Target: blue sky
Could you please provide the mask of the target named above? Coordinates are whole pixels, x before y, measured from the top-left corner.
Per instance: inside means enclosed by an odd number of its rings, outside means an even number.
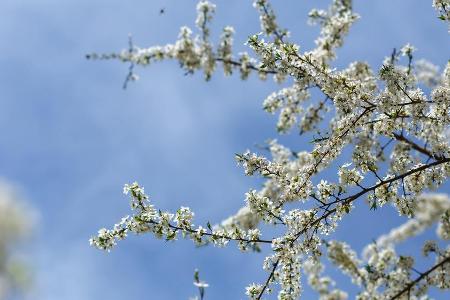
[[[1,0],[0,5],[0,146],[0,175],[17,184],[41,216],[29,252],[35,272],[35,285],[29,299],[185,299],[196,294],[192,281],[193,270],[199,267],[202,277],[212,285],[207,291],[207,299],[244,299],[244,286],[254,281],[263,281],[266,275],[261,269],[263,254],[242,254],[233,246],[224,249],[210,248],[197,249],[188,241],[168,243],[145,236],[129,238],[108,255],[91,248],[86,240],[101,227],[110,226],[129,212],[127,199],[122,195],[122,184],[136,180],[144,186],[158,207],[171,210],[188,203],[197,214],[199,222],[216,222],[232,214],[243,204],[244,194],[251,187],[258,187],[258,181],[245,177],[234,161],[234,155],[275,136],[276,117],[267,114],[261,110],[262,99],[279,87],[270,80],[262,83],[254,77],[242,83],[237,76],[226,78],[218,71],[210,82],[205,83],[201,74],[186,77],[174,62],[156,64],[147,69],[136,69],[142,79],[125,91],[121,89],[128,67],[117,62],[95,62],[84,60],[85,53],[117,51],[127,46],[127,34],[132,33],[137,46],[150,46],[174,41],[182,24],[194,27],[196,1],[40,0]],[[391,51],[409,42],[418,48],[417,58],[425,57],[441,67],[447,62],[450,43],[446,25],[439,20],[429,1],[416,0],[376,1],[355,1],[354,8],[362,17],[352,29],[344,47],[338,51],[336,66],[342,67],[355,60],[365,60],[377,69]],[[336,236],[346,238],[351,231],[350,243],[359,251],[368,242],[399,222],[394,211],[387,208],[374,213],[362,206],[342,224]],[[244,50],[245,37],[259,31],[258,16],[248,1],[222,1],[217,1],[217,12],[212,32],[216,37],[224,25],[233,25],[236,30],[236,51]],[[291,1],[273,1],[279,17],[303,50],[312,48],[318,29],[306,26],[306,15],[313,6],[326,7],[328,1]],[[278,139],[298,150],[304,147],[306,139],[301,139],[294,133]],[[401,246],[404,251],[420,242],[414,240]],[[349,282],[344,276],[341,285],[348,286]],[[164,7],[166,13],[159,17],[159,10]],[[449,191],[448,184],[440,190]],[[307,298],[313,297],[307,289]]]

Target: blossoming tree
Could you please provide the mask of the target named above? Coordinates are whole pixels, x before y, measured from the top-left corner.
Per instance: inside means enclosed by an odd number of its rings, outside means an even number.
[[[116,59],[131,64],[125,84],[137,78],[134,72],[135,66],[147,66],[157,61],[175,59],[188,74],[202,70],[207,81],[220,64],[227,76],[237,72],[244,81],[253,72],[263,79],[271,75],[278,82],[292,82],[290,86],[273,93],[263,101],[264,110],[272,114],[279,112],[277,128],[281,135],[297,125],[301,134],[314,133],[313,151],[293,151],[273,140],[268,143],[270,158],[249,151],[235,156],[247,176],[261,176],[265,180],[262,189],[246,192],[246,204],[233,216],[217,224],[194,225],[194,213],[187,207],[182,207],[174,213],[157,209],[138,183],[126,184],[123,191],[130,197],[133,214],[124,218],[111,229],[102,229],[89,241],[93,246],[108,251],[130,233],[146,233],[168,240],[175,240],[181,236],[190,239],[196,244],[223,247],[233,241],[241,251],[258,251],[263,247],[272,247],[262,265],[268,276],[264,282],[250,284],[245,288],[249,299],[261,299],[273,292],[278,294],[278,299],[297,299],[301,294],[301,274],[305,274],[307,283],[318,293],[320,299],[346,299],[349,295],[335,286],[335,282],[324,273],[324,261],[328,260],[349,277],[359,290],[357,299],[425,299],[430,287],[446,290],[450,289],[450,248],[447,242],[450,238],[450,199],[444,194],[431,194],[427,191],[436,189],[445,182],[450,174],[450,62],[441,74],[438,67],[424,60],[413,60],[415,48],[408,44],[387,56],[380,70],[373,70],[367,63],[358,61],[341,70],[329,67],[351,26],[359,17],[352,9],[352,0],[333,0],[328,10],[312,10],[309,14],[310,22],[321,27],[314,50],[302,52],[297,44],[289,40],[290,33],[281,27],[268,0],[254,0],[254,6],[260,15],[261,33],[250,36],[247,43],[253,54],[233,54],[233,27],[225,27],[216,46],[210,41],[210,26],[216,6],[203,0],[197,4],[196,36],[189,27],[182,27],[177,41],[173,44],[143,48],[130,44],[129,48],[117,54],[90,54],[89,59]],[[341,220],[351,213],[354,207],[366,205],[371,209],[382,209],[385,204],[393,205],[400,215],[410,217],[407,222],[367,246],[360,258],[346,242],[333,239],[333,232]],[[423,255],[435,257],[427,271],[417,272],[413,257],[395,252],[396,243],[417,235],[437,222],[436,238],[423,244]],[[346,151],[351,152],[351,160],[337,169],[335,181],[325,181],[321,174]],[[450,22],[450,0],[435,0],[431,3],[443,21]],[[282,228],[278,237],[268,239],[259,228],[262,223]],[[310,92],[314,88],[323,94],[323,101],[311,101]],[[197,280],[202,299],[206,284]]]

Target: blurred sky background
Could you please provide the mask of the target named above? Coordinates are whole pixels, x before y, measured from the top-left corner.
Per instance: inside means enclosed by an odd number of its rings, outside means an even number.
[[[234,245],[221,249],[210,247],[197,249],[190,241],[167,243],[149,236],[130,237],[108,254],[89,247],[88,240],[100,227],[109,227],[129,212],[129,201],[122,193],[123,184],[138,180],[159,208],[172,210],[187,204],[196,212],[197,224],[210,220],[214,224],[234,213],[244,204],[244,192],[259,187],[260,181],[246,177],[234,161],[234,155],[276,136],[275,124],[278,118],[262,111],[262,101],[269,93],[280,88],[271,79],[261,83],[254,74],[247,82],[241,82],[238,75],[224,78],[220,70],[205,84],[202,73],[186,77],[175,62],[157,63],[146,69],[136,68],[141,80],[121,90],[128,66],[115,61],[94,62],[85,60],[85,54],[93,52],[115,52],[127,47],[127,35],[132,32],[135,44],[143,47],[174,42],[182,25],[194,27],[196,1],[155,0],[116,1],[83,0],[0,0],[0,175],[18,186],[40,216],[32,242],[26,249],[36,278],[28,299],[111,299],[185,299],[198,293],[192,284],[194,268],[199,268],[201,277],[210,283],[205,299],[245,299],[244,287],[251,282],[264,281],[267,275],[262,269],[263,254],[241,253]],[[408,42],[417,47],[416,58],[426,58],[443,68],[448,59],[450,44],[447,25],[438,19],[430,0],[390,0],[368,1],[356,0],[353,7],[362,17],[352,28],[343,48],[339,50],[336,66],[343,67],[356,60],[365,60],[378,70],[385,56]],[[335,237],[347,239],[358,252],[373,239],[401,222],[394,210],[387,207],[374,212],[362,204],[338,229]],[[211,35],[216,38],[226,24],[236,28],[235,51],[242,51],[247,36],[260,31],[257,14],[250,1],[216,1],[217,11]],[[312,7],[326,8],[328,1],[287,1],[273,1],[281,24],[291,31],[292,40],[299,42],[303,50],[312,49],[319,28],[306,26],[307,14]],[[277,139],[297,150],[310,149],[309,137],[301,138],[294,129],[291,134]],[[421,247],[422,237],[403,244],[398,249],[407,253]],[[350,280],[333,271],[342,288],[350,286]],[[315,298],[315,294],[306,288],[305,300]],[[433,260],[423,259],[423,267],[431,265]],[[435,294],[437,299],[445,299],[444,294]],[[449,192],[449,184],[440,189]],[[434,229],[426,234],[434,237]],[[158,15],[162,7],[166,13]]]

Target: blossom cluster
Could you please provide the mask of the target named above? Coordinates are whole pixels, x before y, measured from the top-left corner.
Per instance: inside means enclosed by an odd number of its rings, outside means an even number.
[[[194,213],[187,207],[181,207],[174,213],[158,210],[151,203],[148,196],[144,193],[144,189],[136,182],[124,185],[124,194],[129,195],[132,209],[136,212],[131,216],[125,217],[111,229],[102,228],[98,232],[98,234],[90,239],[90,244],[100,249],[110,251],[117,243],[117,241],[125,239],[129,233],[139,234],[146,233],[152,233],[155,237],[164,239],[168,241],[177,239],[180,233],[182,237],[191,239],[197,245],[204,245],[210,243],[220,247],[227,245],[229,241],[236,241],[240,250],[244,251],[251,249],[258,249],[258,243],[270,243],[270,241],[260,240],[260,232],[258,228],[245,229],[241,226],[237,226],[233,224],[224,226],[220,225],[212,226],[208,222],[206,227],[196,226],[193,223]]]
[[[261,78],[265,78],[271,71],[260,67],[256,60],[250,56],[245,52],[239,53],[238,57],[234,56],[232,50],[234,29],[230,26],[224,26],[219,43],[216,48],[210,40],[210,29],[209,25],[212,21],[216,6],[208,1],[200,1],[197,6],[197,18],[195,23],[198,30],[197,34],[193,36],[193,30],[186,26],[181,27],[179,32],[178,39],[175,43],[162,46],[154,46],[146,48],[142,48],[132,44],[128,49],[125,49],[119,53],[103,54],[94,53],[87,55],[87,59],[100,59],[104,60],[115,59],[129,63],[133,66],[146,66],[150,65],[154,62],[170,59],[177,60],[182,68],[189,74],[199,70],[203,70],[206,80],[210,79],[218,63],[222,63],[225,75],[230,75],[235,70],[240,73],[241,79],[245,79],[250,75],[251,71],[257,72]],[[133,78],[137,78],[133,72]]]
[[[439,13],[439,18],[442,20],[450,23],[450,1],[448,0],[433,0],[433,6]],[[449,33],[450,31],[450,25],[449,27]]]

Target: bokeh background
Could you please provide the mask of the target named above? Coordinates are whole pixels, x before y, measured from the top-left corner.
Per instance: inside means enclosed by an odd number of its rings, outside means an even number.
[[[258,188],[260,181],[245,176],[234,160],[234,155],[276,136],[276,118],[262,111],[262,101],[270,92],[281,88],[270,79],[263,83],[254,75],[244,83],[236,76],[225,78],[219,71],[205,84],[202,73],[187,77],[174,61],[155,64],[147,69],[135,69],[142,79],[123,90],[122,85],[128,66],[115,61],[103,62],[86,61],[85,54],[93,52],[115,52],[127,47],[127,37],[130,32],[136,45],[147,46],[174,42],[182,25],[194,26],[196,1],[155,0],[151,1],[85,0],[1,0],[0,9],[0,175],[15,184],[38,215],[31,241],[22,247],[34,276],[33,285],[26,295],[13,298],[42,299],[185,299],[198,293],[192,284],[194,268],[199,268],[201,277],[211,284],[206,293],[207,299],[244,299],[244,287],[251,282],[265,281],[266,275],[261,267],[264,254],[241,253],[232,245],[224,249],[209,247],[197,249],[189,240],[169,243],[148,236],[130,237],[108,254],[89,247],[88,240],[100,227],[111,226],[129,211],[127,198],[122,193],[122,184],[138,180],[159,208],[173,210],[187,203],[196,213],[198,222],[218,222],[236,212],[244,204],[244,193],[250,188]],[[439,20],[429,1],[415,0],[390,0],[368,1],[356,0],[353,7],[362,17],[353,27],[344,47],[338,50],[337,68],[356,60],[368,61],[376,70],[395,47],[399,48],[408,42],[417,47],[416,58],[427,58],[442,68],[447,61],[450,42],[446,24]],[[347,239],[358,252],[363,246],[401,222],[394,210],[387,207],[375,212],[363,205],[338,228],[336,237]],[[226,24],[236,28],[235,51],[242,51],[247,36],[260,31],[257,14],[250,1],[216,1],[217,9],[211,35],[216,38]],[[273,1],[281,24],[291,31],[292,37],[305,50],[313,48],[319,28],[306,26],[307,14],[312,7],[326,8],[328,1],[287,1]],[[291,134],[279,137],[279,141],[297,150],[310,149],[309,137],[300,138],[295,130]],[[412,252],[421,245],[422,237],[400,245],[399,251]],[[349,279],[332,270],[334,277],[344,289],[351,286]],[[315,298],[315,294],[305,287],[305,299]],[[430,258],[419,261],[425,267],[433,263]],[[445,299],[444,294],[435,293],[436,299]],[[450,192],[446,184],[440,191]],[[431,229],[424,237],[435,235]]]

